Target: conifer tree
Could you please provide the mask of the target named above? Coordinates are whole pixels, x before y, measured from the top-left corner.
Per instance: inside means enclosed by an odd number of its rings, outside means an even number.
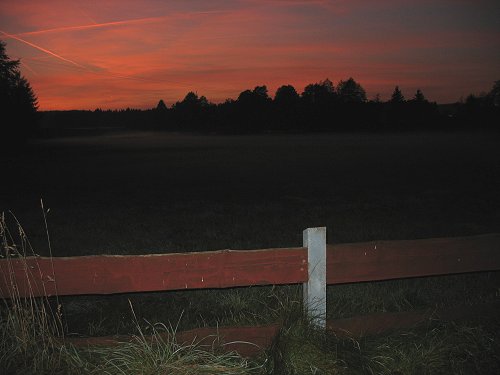
[[[405,101],[405,99],[400,89],[399,90],[399,86],[396,86],[391,96],[391,100],[389,100],[393,103],[401,103]]]
[[[0,116],[2,125],[0,125],[1,139],[3,139],[1,146],[11,145],[24,140],[33,134],[35,129],[38,105],[36,96],[34,92],[26,78],[22,76],[19,68],[20,60],[14,60],[10,59],[6,52],[6,44],[0,40]]]
[[[422,103],[427,101],[425,97],[420,89],[417,89],[416,93],[414,97],[414,101],[420,103]]]

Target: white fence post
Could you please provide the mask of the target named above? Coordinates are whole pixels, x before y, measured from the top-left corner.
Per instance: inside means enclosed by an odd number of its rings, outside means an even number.
[[[304,306],[308,313],[311,317],[314,324],[322,328],[326,327],[326,236],[326,227],[317,227],[315,228],[309,228],[303,231],[303,247],[308,248],[308,282],[303,284],[303,296]]]

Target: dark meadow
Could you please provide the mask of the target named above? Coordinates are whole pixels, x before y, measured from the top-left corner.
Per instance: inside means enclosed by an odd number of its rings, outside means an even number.
[[[219,135],[160,132],[116,131],[96,136],[79,136],[36,140],[22,153],[3,156],[5,181],[0,188],[2,210],[14,213],[39,253],[47,254],[47,241],[40,199],[45,207],[54,256],[110,253],[115,254],[272,247],[301,245],[301,231],[307,227],[327,225],[329,242],[349,242],[377,239],[408,239],[498,232],[500,221],[500,199],[497,194],[500,181],[499,133],[476,132],[344,133]]]

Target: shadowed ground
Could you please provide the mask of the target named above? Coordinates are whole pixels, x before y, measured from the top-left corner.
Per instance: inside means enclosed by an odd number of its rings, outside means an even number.
[[[3,156],[3,181],[0,187],[0,211],[12,210],[26,229],[37,253],[47,254],[47,242],[40,205],[40,197],[49,210],[48,219],[54,255],[113,254],[205,250],[225,248],[258,248],[301,245],[302,229],[327,225],[328,242],[333,243],[381,239],[407,239],[443,236],[458,236],[500,231],[500,158],[498,134],[463,133],[451,134],[438,133],[377,135],[369,134],[266,135],[250,136],[214,136],[160,133],[113,133],[97,137],[78,137],[38,141],[33,148],[15,155]]]

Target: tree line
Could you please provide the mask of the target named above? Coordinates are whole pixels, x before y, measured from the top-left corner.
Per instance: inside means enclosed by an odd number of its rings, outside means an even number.
[[[429,101],[421,90],[417,90],[408,100],[397,85],[388,101],[382,101],[377,94],[372,100],[368,100],[364,88],[351,77],[335,85],[328,79],[307,85],[300,95],[292,85],[284,85],[278,88],[272,99],[265,85],[242,91],[236,99],[229,99],[219,104],[210,103],[206,97],[191,91],[181,100],[169,107],[161,99],[155,108],[148,110],[109,110],[46,112],[44,116],[47,126],[51,125],[56,128],[64,128],[69,122],[75,127],[108,127],[112,126],[139,129],[152,129],[176,131],[193,131],[227,133],[298,132],[321,131],[402,131],[425,130],[482,129],[490,128],[499,129],[500,117],[500,81],[495,82],[490,92],[478,96],[470,95],[466,99],[454,104],[442,105]]]
[[[209,103],[204,96],[198,97],[197,93],[189,92],[182,101],[176,103],[168,110],[160,100],[156,110],[163,111],[173,126],[198,130],[209,129],[226,132],[252,132],[273,131],[277,132],[298,131],[334,131],[406,129],[421,128],[435,122],[439,116],[437,104],[429,102],[419,90],[412,99],[406,100],[397,86],[389,102],[383,102],[377,97],[373,100],[368,101],[363,87],[352,78],[340,81],[336,86],[328,79],[307,85],[300,95],[292,85],[283,85],[277,89],[274,98],[270,97],[266,86],[257,86],[252,90],[242,91],[236,100],[227,100],[223,103],[216,105]]]
[[[156,107],[148,110],[128,109],[124,110],[64,111],[49,111],[38,113],[37,98],[28,81],[21,74],[19,68],[20,60],[10,60],[5,51],[5,43],[0,40],[0,112],[3,119],[1,129],[1,146],[16,144],[30,136],[48,134],[59,134],[77,129],[102,129],[112,127],[177,131],[194,131],[228,133],[335,131],[404,131],[413,130],[479,128],[500,128],[500,81],[496,81],[490,91],[479,96],[469,95],[466,99],[451,105],[439,105],[426,99],[422,91],[418,90],[407,100],[397,85],[388,101],[382,101],[378,95],[368,101],[365,89],[351,77],[335,84],[328,79],[307,85],[300,95],[292,85],[284,85],[278,88],[273,99],[269,94],[267,87],[263,85],[242,91],[236,99],[228,99],[223,103],[215,104],[194,92],[187,93],[183,100],[176,102],[170,108],[160,99]]]

